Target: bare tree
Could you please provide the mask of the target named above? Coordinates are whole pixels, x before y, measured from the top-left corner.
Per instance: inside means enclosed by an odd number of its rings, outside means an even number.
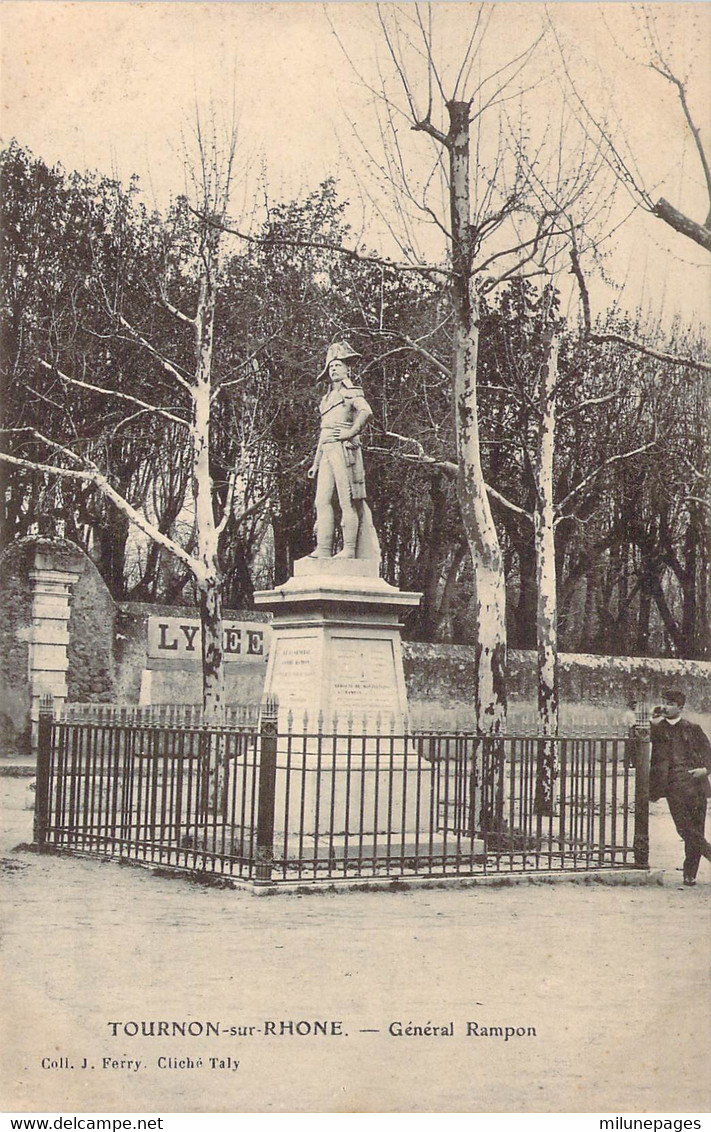
[[[632,367],[621,368],[612,355],[625,353],[612,345],[603,367],[585,339],[568,333],[557,311],[556,295],[552,282],[539,293],[533,285],[512,280],[495,307],[488,306],[482,321],[481,369],[479,387],[487,458],[484,465],[488,478],[487,493],[500,515],[508,514],[535,551],[539,613],[537,629],[542,666],[541,727],[543,734],[555,732],[554,683],[550,675],[555,649],[557,549],[552,536],[559,538],[563,524],[568,529],[586,525],[597,505],[610,506],[609,495],[601,495],[601,486],[620,467],[658,446],[654,426],[661,413],[652,394],[652,377],[636,378]],[[405,434],[403,423],[388,435],[396,444],[392,457],[453,476],[458,472],[441,406],[440,417],[417,434]],[[425,357],[421,342],[391,333],[388,340],[402,343],[385,351],[383,357],[406,350],[432,371],[430,380],[434,390],[448,370],[442,352],[447,343],[429,341]],[[656,431],[667,431],[666,418]],[[661,362],[649,365],[661,373]]]
[[[711,252],[711,165],[692,106],[688,86],[688,77],[680,75],[672,64],[657,25],[657,14],[652,6],[641,5],[638,14],[646,59],[642,65],[650,69],[672,87],[679,103],[681,131],[686,131],[693,144],[706,189],[707,212],[703,221],[697,220],[661,196],[656,198],[646,186],[637,162],[626,141],[626,132],[622,122],[610,124],[601,113],[582,92],[576,77],[568,63],[566,48],[558,32],[555,19],[549,9],[548,18],[550,31],[557,45],[569,98],[586,130],[592,133],[604,149],[608,163],[639,206],[675,231]],[[640,65],[629,49],[625,53],[630,68]]]
[[[380,30],[390,64],[388,77],[382,76],[377,94],[382,109],[381,136],[387,178],[401,232],[400,243],[404,250],[414,245],[407,209],[411,205],[432,220],[446,239],[449,255],[449,291],[453,325],[452,396],[455,418],[459,504],[474,569],[477,611],[477,677],[474,692],[476,725],[482,731],[494,734],[502,730],[506,711],[505,585],[502,556],[482,472],[477,401],[478,324],[481,274],[499,267],[500,255],[489,257],[485,265],[475,261],[486,233],[498,230],[518,205],[519,183],[495,206],[473,215],[471,181],[471,126],[487,109],[483,98],[474,108],[475,93],[482,94],[481,88],[467,92],[468,80],[482,41],[482,9],[478,13],[454,83],[446,92],[435,61],[431,8],[417,4],[409,11],[401,6],[377,7]],[[410,186],[395,119],[408,121],[412,130],[427,135],[437,148],[429,181],[445,185],[449,217],[431,205],[427,187],[418,198]],[[424,57],[425,90],[418,90],[411,69],[412,55]],[[536,237],[525,251],[531,261],[537,241]],[[398,106],[397,85],[405,105]]]
[[[448,366],[455,423],[459,507],[473,566],[476,609],[478,671],[474,697],[477,728],[492,735],[502,730],[506,711],[505,567],[490,503],[496,489],[484,482],[477,384],[482,301],[503,281],[545,274],[579,221],[573,219],[592,183],[599,160],[599,146],[578,145],[572,169],[566,154],[566,123],[561,120],[553,145],[541,138],[534,153],[527,154],[525,113],[512,123],[507,104],[521,105],[529,70],[540,41],[540,36],[518,53],[495,59],[488,49],[487,32],[496,12],[486,4],[467,9],[467,25],[458,20],[458,41],[453,53],[437,50],[437,5],[389,5],[376,8],[384,58],[378,83],[368,86],[380,111],[380,148],[377,156],[364,147],[390,203],[389,228],[403,255],[422,263],[415,222],[423,219],[444,243],[448,262],[447,294],[451,316],[452,358]],[[424,172],[418,177],[402,137],[402,124],[431,143],[429,167],[418,149]],[[585,207],[602,208],[600,200]]]
[[[224,705],[221,575],[218,550],[220,535],[230,518],[234,521],[233,507],[238,471],[231,475],[219,518],[211,465],[211,427],[215,401],[224,388],[214,371],[214,324],[219,282],[221,227],[228,205],[236,147],[236,134],[233,129],[221,147],[215,125],[206,137],[198,115],[196,133],[198,159],[191,171],[195,203],[193,228],[181,253],[169,248],[168,257],[183,258],[180,271],[167,275],[147,307],[165,310],[188,340],[179,360],[172,359],[150,339],[150,330],[126,318],[116,293],[98,267],[95,281],[112,325],[103,336],[107,343],[128,342],[144,355],[154,397],[122,390],[119,371],[112,382],[101,386],[87,374],[66,373],[57,359],[38,358],[38,365],[77,397],[89,395],[123,407],[126,422],[145,415],[185,436],[191,469],[192,522],[188,542],[181,542],[152,519],[146,509],[135,506],[117,488],[110,470],[101,466],[101,445],[87,444],[69,420],[68,438],[61,442],[33,427],[22,429],[30,455],[17,455],[17,432],[14,453],[0,452],[0,459],[8,464],[93,487],[151,542],[177,559],[193,580],[197,591],[202,630],[203,700],[206,721],[219,723]],[[194,305],[191,313],[171,291],[181,289]]]

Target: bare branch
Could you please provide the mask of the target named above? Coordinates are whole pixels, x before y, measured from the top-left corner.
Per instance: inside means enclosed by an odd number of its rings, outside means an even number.
[[[448,136],[436,127],[433,124],[429,118],[419,120],[415,118],[411,129],[416,132],[423,132],[434,138],[440,144],[447,149],[451,148],[451,141]]]
[[[195,318],[187,315],[173,304],[169,300],[164,285],[161,283],[160,292],[160,302],[175,318],[194,329],[196,324]]]
[[[583,315],[585,338],[595,344],[615,343],[660,361],[702,372],[711,372],[711,365],[699,359],[657,350],[624,335],[612,332],[597,332],[592,330],[590,298],[585,277],[582,268],[574,235],[571,232],[571,272],[577,280],[580,292]]]
[[[170,412],[170,411],[143,401],[135,396],[116,390],[104,388],[91,383],[85,382],[77,378],[70,377],[61,371],[55,366],[50,364],[43,359],[38,359],[41,366],[47,370],[55,374],[63,381],[73,386],[77,386],[102,395],[112,397],[134,404],[140,408],[160,415],[174,423],[189,427],[188,422]]]
[[[538,222],[536,234],[528,240],[521,241],[504,250],[494,253],[482,263],[476,266],[475,273],[480,275],[492,264],[500,259],[520,252],[527,248],[532,248],[532,253],[522,262],[528,262],[536,252],[543,239],[547,220],[555,220],[555,214],[551,212],[544,212]]]
[[[591,309],[589,293],[586,280],[581,266],[575,233],[571,227],[571,246],[570,250],[571,268],[571,272],[575,277],[578,283],[581,299],[584,325],[586,336],[591,333]]]
[[[673,365],[692,369],[700,372],[711,373],[711,364],[691,357],[677,355],[662,351],[656,350],[623,335],[610,332],[600,333],[594,332],[589,335],[590,342],[601,344],[613,342],[660,361]]]
[[[491,81],[499,75],[520,63],[518,69],[508,75],[486,102],[482,102],[474,118],[481,116],[487,109],[494,105],[497,98],[513,81],[524,68],[546,34],[542,32],[530,46],[513,59],[503,65],[490,75],[483,79],[472,96],[471,102],[476,94],[480,92],[487,83]]]
[[[694,139],[704,173],[709,201],[709,213],[705,223],[707,229],[711,228],[711,168],[701,139],[700,132],[694,121],[687,101],[685,85],[671,70],[665,63],[661,66],[651,63],[652,69],[676,86],[686,121]],[[664,202],[660,201],[656,208]]]
[[[431,76],[434,75],[442,99],[445,103],[447,99],[432,53],[432,23],[431,4],[428,4],[428,29],[425,29],[420,15],[419,4],[415,4],[415,9],[417,21],[420,28],[428,60],[428,75],[430,87],[428,105],[428,117],[430,116],[432,103],[431,84]]]
[[[406,335],[393,332],[383,332],[384,336],[398,338],[404,343],[402,346],[394,348],[381,355],[378,360],[396,353],[408,350],[418,353],[429,361],[444,377],[451,377],[451,369],[427,349],[421,345],[419,341],[411,338]]]
[[[377,453],[408,462],[424,464],[429,467],[441,469],[452,476],[458,475],[458,467],[456,462],[444,459],[440,460],[423,452],[409,453],[396,451],[380,446],[369,445],[368,452]],[[402,437],[394,433],[389,433],[393,436],[406,442],[410,442],[416,445],[419,443],[414,438]]]
[[[559,514],[555,522],[558,523],[569,516],[559,513],[567,506],[569,502],[592,482],[607,468],[613,464],[643,453],[655,447],[657,442],[656,436],[652,441],[630,451],[610,457],[601,464],[572,489],[556,506]]]
[[[663,198],[660,198],[651,210],[654,215],[662,220],[674,230],[695,242],[706,250],[711,252],[711,228],[708,224],[702,225],[694,221],[677,209]]]
[[[175,366],[171,363],[126,320],[122,315],[117,313],[116,317],[118,321],[138,343],[140,343],[179,384],[192,394],[193,392],[193,387],[189,381],[181,374]]]
[[[378,452],[399,459],[410,462],[419,463],[442,470],[453,476],[458,475],[458,466],[455,461],[439,460],[426,454],[422,445],[416,438],[404,436],[394,432],[388,431],[386,435],[405,442],[414,444],[418,449],[417,453],[394,452],[390,449],[370,446],[369,451]],[[484,486],[488,494],[506,508],[532,522],[533,518],[532,514],[515,504],[485,482]]]
[[[533,522],[533,515],[528,511],[515,504],[500,493],[487,484],[484,484],[486,490],[490,497],[496,500],[502,505],[513,512]]]
[[[481,293],[485,295],[497,287],[503,282],[515,275],[518,280],[522,280],[532,278],[536,278],[542,276],[549,277],[550,273],[547,269],[543,267],[527,272],[522,271],[523,266],[534,258],[535,253],[533,252],[498,276],[488,280],[481,286]]]
[[[206,222],[220,228],[225,233],[233,235],[250,243],[263,246],[284,247],[295,247],[316,250],[323,250],[335,253],[357,262],[385,267],[397,271],[415,272],[425,276],[437,275],[451,278],[454,274],[444,267],[428,264],[411,264],[392,261],[378,256],[366,255],[355,250],[328,241],[322,240],[276,237],[259,237],[248,234],[210,217],[202,217]]]
[[[56,451],[60,452],[68,458],[77,463],[82,465],[87,462],[72,450],[45,436],[37,430],[29,426],[17,428],[0,429],[4,433],[29,433]]]
[[[271,498],[271,493],[265,493],[242,512],[235,520],[236,525],[239,525],[252,515],[263,507]],[[309,457],[298,462],[297,467],[311,461]]]
[[[660,219],[670,227],[707,250],[711,250],[711,170],[698,129],[695,124],[688,105],[684,84],[675,76],[660,56],[661,66],[654,63],[648,65],[677,88],[686,122],[694,139],[704,172],[709,198],[709,213],[704,224],[698,224],[661,197],[655,204],[647,190],[642,186],[630,167],[630,162],[624,159],[605,128],[594,118],[576,87],[569,70],[563,48],[549,13],[548,22],[558,48],[564,72],[571,90],[581,110],[596,132],[599,139],[607,147],[604,159],[619,179],[650,213]]]
[[[0,451],[0,461],[28,469],[92,484],[100,491],[146,535],[189,567],[194,577],[199,580],[202,572],[201,564],[144,517],[115,490],[104,475],[99,470],[87,470],[69,469],[15,457]]]
[[[584,117],[593,128],[599,140],[604,143],[605,148],[604,159],[610,168],[626,187],[633,197],[642,203],[651,212],[653,208],[653,202],[647,191],[640,183],[618,150],[607,131],[595,118],[589,109],[586,101],[579,92],[571,74],[562,44],[550,12],[546,9],[547,22],[556,44],[565,76],[570,89]],[[589,135],[581,119],[579,118],[587,137]]]
[[[381,9],[381,5],[377,3],[376,8],[378,19],[384,39],[393,63],[401,82],[410,110],[412,117],[416,121],[418,116],[411,90],[399,58],[396,52]]]
[[[408,437],[393,431],[387,430],[385,433],[386,436],[403,441],[405,443],[409,443],[414,444],[418,451],[419,456],[427,462],[432,462],[432,458],[426,455],[423,445],[415,437]],[[456,468],[456,464],[452,466]]]
[[[466,86],[475,55],[472,50],[483,14],[484,8],[483,4],[480,4],[478,9],[476,18],[473,29],[466,48],[455,84],[452,97],[457,100],[459,91],[459,87],[466,67],[467,72],[463,90]],[[489,14],[487,21],[491,18],[491,14]]]
[[[602,404],[610,401],[619,396],[619,390],[616,389],[611,392],[601,396],[588,398],[576,404],[564,412],[558,414],[558,419],[562,420],[589,406]]]
[[[228,372],[233,372],[250,368],[255,369],[254,364],[260,353],[265,350],[270,343],[279,337],[285,325],[283,320],[274,332],[251,353],[245,360]],[[236,385],[242,384],[247,380],[248,375],[223,381],[215,387],[211,394],[211,402],[214,402],[220,395],[224,391]]]

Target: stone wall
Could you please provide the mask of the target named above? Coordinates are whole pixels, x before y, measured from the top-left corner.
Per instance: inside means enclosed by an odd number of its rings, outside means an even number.
[[[562,653],[559,659],[559,692],[562,729],[609,730],[609,726],[625,726],[634,720],[632,705],[639,702],[652,706],[659,702],[661,693],[670,683],[683,689],[687,697],[687,715],[708,727],[711,722],[711,663],[660,658],[631,658]],[[474,681],[475,649],[471,646],[421,644],[409,642],[403,645],[405,672],[413,721],[424,725],[429,721],[439,726],[451,721],[466,723],[471,714],[471,691]],[[508,672],[509,730],[534,725],[537,692],[536,653],[532,651],[510,650]]]
[[[2,613],[0,620],[0,743],[3,754],[26,753],[31,746],[32,724],[36,722],[40,695],[50,692],[57,699],[108,701],[114,697],[115,669],[113,657],[115,608],[108,590],[91,560],[75,545],[65,540],[29,537],[10,545],[0,557],[0,597]]]
[[[115,697],[116,669],[114,654],[116,608],[110,593],[93,562],[84,556],[82,576],[74,588],[71,604],[70,635],[68,650],[68,700],[75,701],[111,702]]]
[[[48,691],[71,702],[158,703],[199,703],[202,697],[199,652],[150,655],[149,621],[165,620],[172,627],[180,617],[193,627],[197,621],[196,609],[127,603],[116,606],[93,563],[83,552],[63,539],[28,538],[11,545],[0,557],[0,756],[28,751],[40,692]],[[705,662],[563,654],[560,659],[561,722],[563,731],[600,732],[627,726],[633,720],[632,703],[645,701],[651,708],[670,681],[686,691],[689,715],[711,730],[711,664]],[[414,726],[471,727],[475,653],[473,646],[437,645],[403,642],[403,655],[411,718]],[[509,652],[509,731],[535,727],[536,665],[534,652]],[[261,700],[266,668],[265,657],[232,655],[225,667],[227,704],[255,704]],[[224,618],[266,628],[267,614],[226,610]]]
[[[142,702],[186,704],[200,703],[202,696],[201,671],[198,651],[189,659],[184,655],[174,660],[168,651],[165,660],[157,660],[149,655],[149,619],[163,618],[172,625],[177,618],[194,625],[199,617],[195,608],[166,606],[140,603],[122,603],[117,607],[115,655],[116,669],[115,700],[120,703],[137,703]],[[225,665],[225,698],[227,703],[260,703],[264,682],[267,654],[261,659],[230,657]],[[223,615],[225,622],[238,621],[267,627],[269,619],[266,615],[250,611],[225,610]],[[150,671],[150,691],[147,690],[146,675]]]
[[[635,716],[630,706],[637,701],[657,704],[662,689],[671,682],[680,684],[686,692],[690,717],[711,725],[711,663],[665,659],[604,657],[563,653],[560,658],[561,721],[564,728],[603,731],[630,724]],[[415,725],[470,726],[475,656],[474,647],[403,642],[403,657],[411,717]],[[147,626],[149,615],[181,616],[195,620],[195,609],[129,604],[120,605],[117,618],[116,667],[117,675],[116,700],[127,703],[139,703],[141,675],[147,664]],[[509,727],[531,729],[535,724],[536,684],[536,653],[511,650],[509,654]],[[199,665],[188,668],[175,668],[153,674],[152,701],[156,703],[198,703],[201,695]],[[258,703],[261,697],[264,673],[262,666],[226,666],[226,702]],[[246,611],[226,611],[225,616],[244,621],[268,622],[267,615]]]
[[[10,753],[26,748],[29,744],[29,686],[28,682],[30,637],[32,614],[32,596],[29,574],[34,562],[34,548],[18,543],[9,547],[0,558],[0,597],[2,601],[2,616],[0,620],[0,741],[3,751]]]

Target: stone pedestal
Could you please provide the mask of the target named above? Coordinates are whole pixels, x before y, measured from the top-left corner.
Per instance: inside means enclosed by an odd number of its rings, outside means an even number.
[[[314,857],[352,855],[378,855],[411,837],[428,821],[430,803],[429,774],[421,774],[415,789],[414,754],[406,736],[409,723],[400,634],[400,611],[419,605],[421,594],[402,592],[379,577],[377,560],[305,559],[296,562],[294,576],[282,586],[255,594],[255,604],[273,613],[271,648],[264,694],[277,696],[279,737],[276,768],[275,831],[277,855]]]
[[[307,720],[306,731],[317,732],[320,718],[324,732],[333,732],[335,718],[338,732],[347,732],[350,722],[355,733],[393,732],[401,735],[408,725],[407,699],[403,668],[399,616],[401,611],[419,604],[421,594],[402,592],[379,578],[377,561],[305,558],[296,563],[294,576],[280,588],[255,593],[255,605],[273,612],[272,641],[264,692],[279,697],[279,731],[286,731],[290,714],[294,730],[302,731]]]

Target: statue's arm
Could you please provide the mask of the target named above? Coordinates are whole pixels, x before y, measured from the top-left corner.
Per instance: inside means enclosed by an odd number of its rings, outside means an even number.
[[[309,478],[312,479],[317,475],[323,452],[323,444],[321,439],[319,437],[319,440],[312,464],[307,473]]]
[[[351,427],[353,437],[358,436],[373,415],[372,410],[369,405],[365,401],[365,408],[359,411],[356,416]]]
[[[350,425],[342,425],[338,427],[337,439],[342,440],[352,439],[360,434],[367,423],[373,415],[372,409],[366,399],[362,396],[358,396],[351,399],[351,404],[354,411],[355,415]]]

